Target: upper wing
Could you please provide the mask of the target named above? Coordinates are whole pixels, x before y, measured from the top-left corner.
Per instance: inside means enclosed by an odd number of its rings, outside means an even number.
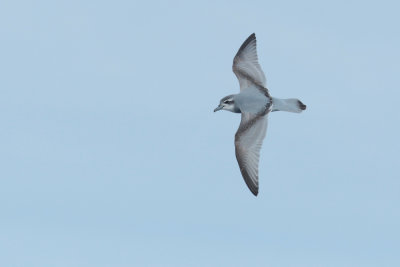
[[[258,62],[257,52],[256,47],[256,38],[253,32],[246,40],[242,45],[234,58],[232,68],[239,81],[241,91],[251,86],[251,85],[255,85],[266,92],[268,95],[268,91],[266,88],[266,79],[264,73],[261,68]]]
[[[243,177],[248,187],[253,194],[257,196],[259,187],[258,178],[259,155],[263,140],[266,134],[268,119],[267,115],[256,115],[249,113],[242,113],[241,123],[235,137],[235,147],[236,157]]]

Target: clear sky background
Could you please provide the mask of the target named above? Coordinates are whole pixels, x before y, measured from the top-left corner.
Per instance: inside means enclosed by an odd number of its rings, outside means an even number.
[[[63,266],[305,266],[400,266],[400,173],[399,169],[400,103],[400,22],[398,1],[198,1],[20,1],[2,0],[0,8],[0,266],[24,267]],[[268,88],[273,96],[285,98],[297,97],[307,104],[307,110],[301,114],[277,112],[270,115],[268,131],[261,154],[259,197],[254,197],[244,183],[235,159],[233,140],[241,116],[227,112],[212,113],[222,97],[239,91],[238,82],[231,70],[232,58],[242,43],[253,31],[257,35],[259,60],[266,75]]]

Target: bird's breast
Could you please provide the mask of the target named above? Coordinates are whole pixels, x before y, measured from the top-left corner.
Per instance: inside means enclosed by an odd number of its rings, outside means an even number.
[[[270,99],[260,94],[239,94],[237,100],[235,100],[236,103],[241,112],[256,113],[254,114],[260,113],[268,109],[271,104]]]

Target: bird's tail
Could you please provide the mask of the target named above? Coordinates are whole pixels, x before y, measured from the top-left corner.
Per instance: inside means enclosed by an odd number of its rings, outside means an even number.
[[[292,98],[290,99],[281,99],[272,97],[272,111],[285,111],[290,112],[299,113],[306,109],[306,105],[303,104],[300,100]]]

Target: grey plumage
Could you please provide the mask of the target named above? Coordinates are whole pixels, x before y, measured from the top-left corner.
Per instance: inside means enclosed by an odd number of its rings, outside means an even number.
[[[238,129],[235,135],[235,152],[241,173],[248,187],[253,194],[257,196],[259,187],[258,170],[259,160],[259,156],[263,140],[265,138],[269,112],[279,110],[299,113],[307,108],[299,99],[280,99],[271,97],[266,86],[266,78],[258,62],[255,33],[252,33],[241,46],[234,58],[232,68],[239,81],[241,93],[227,96],[221,99],[219,105],[213,112],[223,109],[236,113],[241,113],[241,121]]]

